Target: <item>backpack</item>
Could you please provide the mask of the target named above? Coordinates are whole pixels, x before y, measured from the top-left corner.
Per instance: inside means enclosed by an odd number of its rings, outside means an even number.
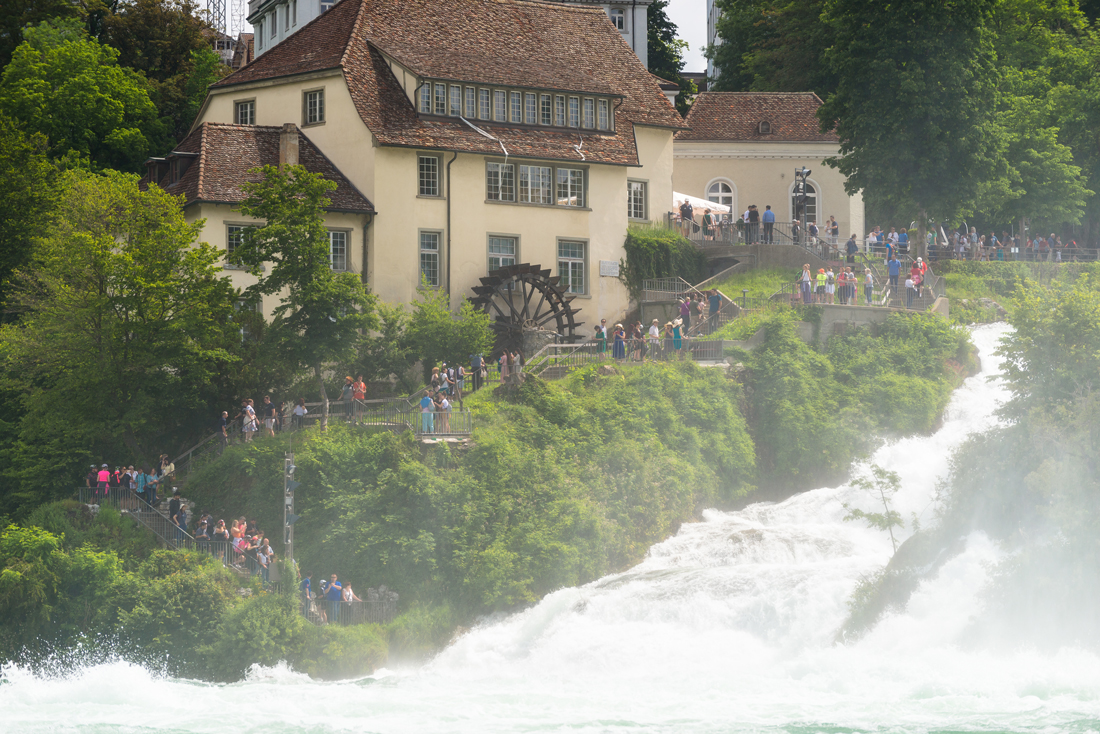
[[[828,272],[827,275],[827,284],[829,285],[833,285],[835,281],[835,276],[832,272]]]

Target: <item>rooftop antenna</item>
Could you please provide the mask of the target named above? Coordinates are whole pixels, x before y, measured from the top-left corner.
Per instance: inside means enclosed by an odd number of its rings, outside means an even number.
[[[208,0],[207,9],[210,17],[210,21],[214,28],[222,35],[226,35],[228,30],[227,25],[226,4],[226,0]]]

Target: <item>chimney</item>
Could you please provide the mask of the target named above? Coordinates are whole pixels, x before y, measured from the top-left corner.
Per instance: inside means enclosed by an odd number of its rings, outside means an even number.
[[[298,165],[299,161],[299,140],[297,127],[292,123],[285,123],[280,131],[279,150],[279,169],[282,170],[285,166],[292,165]]]

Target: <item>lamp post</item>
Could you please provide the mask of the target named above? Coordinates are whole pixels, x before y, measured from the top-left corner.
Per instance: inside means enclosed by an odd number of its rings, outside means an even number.
[[[800,223],[800,229],[799,234],[801,239],[806,238],[807,228],[806,206],[807,200],[807,178],[812,171],[803,166],[795,169],[795,185],[794,189],[796,209],[796,217]]]

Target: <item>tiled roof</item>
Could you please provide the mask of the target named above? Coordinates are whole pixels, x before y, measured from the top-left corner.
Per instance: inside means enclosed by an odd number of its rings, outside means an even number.
[[[343,0],[301,30],[257,58],[252,64],[213,85],[217,87],[341,67],[361,118],[381,144],[503,154],[501,141],[510,155],[634,165],[638,162],[631,123],[681,129],[685,123],[601,9],[516,0]],[[617,96],[614,133],[543,128],[513,127],[480,121],[475,124],[499,140],[490,139],[457,119],[420,118],[384,59],[383,52],[421,76],[527,88],[568,90]]]
[[[679,89],[679,83],[665,79],[655,74],[651,74],[651,76],[658,84],[663,89],[671,90],[675,89]]]
[[[265,165],[279,165],[280,127],[236,125],[204,122],[184,139],[173,152],[198,154],[181,179],[172,184],[167,175],[157,183],[168,193],[185,195],[186,203],[201,201],[236,204],[245,198],[241,183],[260,180],[261,176],[249,171]],[[329,210],[363,213],[374,213],[374,207],[302,132],[298,131],[300,164],[309,171],[336,183],[338,187],[329,194],[330,202]],[[148,173],[141,184],[149,183]]]
[[[758,141],[838,142],[835,133],[821,133],[816,113],[823,101],[813,92],[799,93],[707,92],[697,96],[685,121],[690,129],[678,132],[676,139],[682,141]],[[769,122],[771,134],[760,133],[760,122]]]

